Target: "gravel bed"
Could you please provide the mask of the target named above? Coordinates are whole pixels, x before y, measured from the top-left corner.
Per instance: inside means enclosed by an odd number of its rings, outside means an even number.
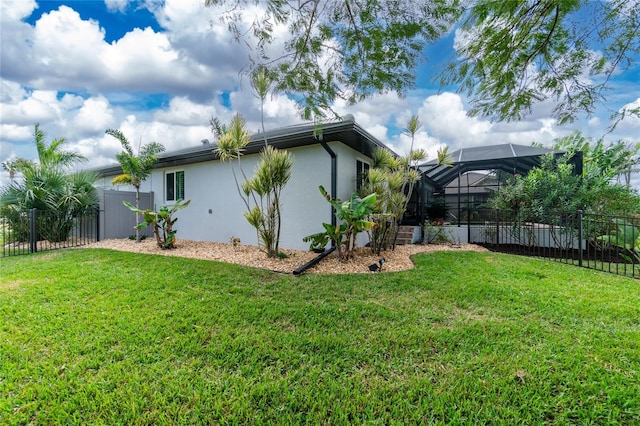
[[[153,238],[148,238],[138,243],[128,239],[109,239],[87,245],[81,248],[104,248],[123,251],[170,256],[176,256],[238,264],[286,273],[291,273],[295,269],[315,258],[318,254],[308,251],[281,249],[286,256],[281,259],[270,259],[256,246],[240,244],[236,246],[231,244],[185,240],[178,240],[174,249],[166,250],[160,249]],[[417,253],[439,251],[486,251],[482,247],[471,244],[432,244],[428,245],[412,244],[413,245],[397,246],[395,250],[384,251],[381,256],[374,256],[368,248],[356,248],[355,258],[347,262],[340,262],[334,252],[304,273],[326,274],[359,273],[370,273],[369,266],[380,261],[380,257],[385,259],[382,272],[400,271],[410,269],[414,267],[411,256]]]

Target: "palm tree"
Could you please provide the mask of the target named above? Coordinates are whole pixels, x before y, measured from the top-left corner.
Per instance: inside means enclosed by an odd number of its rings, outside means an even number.
[[[150,174],[157,161],[157,155],[165,150],[164,145],[154,142],[141,146],[138,151],[138,155],[135,154],[129,142],[122,132],[116,129],[107,129],[105,133],[114,137],[119,140],[124,150],[115,156],[120,164],[123,173],[115,177],[112,181],[112,185],[123,184],[128,184],[134,186],[136,193],[136,208],[139,210],[140,186]],[[140,243],[140,230],[136,228],[136,241]],[[139,212],[136,212],[136,223],[140,222]]]
[[[18,172],[18,159],[14,159],[12,160],[7,160],[3,162],[2,163],[2,169],[7,172],[8,172],[10,181],[13,182],[13,181],[15,177]]]
[[[87,159],[79,153],[71,151],[64,151],[60,149],[67,141],[63,138],[52,140],[51,144],[47,145],[44,140],[45,136],[44,132],[39,128],[39,124],[35,124],[34,135],[34,140],[37,151],[39,163],[41,168],[63,168],[72,166],[75,162],[85,162]]]
[[[21,229],[19,217],[22,213],[30,209],[35,209],[48,212],[46,219],[39,224],[38,231],[41,236],[51,241],[62,241],[66,239],[73,224],[73,218],[87,208],[93,206],[98,202],[94,184],[96,177],[95,173],[84,171],[68,173],[66,169],[77,162],[86,161],[85,157],[76,152],[63,150],[65,139],[55,139],[47,146],[44,133],[36,123],[34,129],[34,142],[39,160],[34,161],[18,158],[12,162],[14,173],[21,173],[22,177],[19,181],[12,180],[9,185],[3,187],[0,193],[0,204],[12,223],[12,227],[19,239],[29,236],[27,229]]]
[[[437,158],[436,160],[437,164],[442,166],[449,167],[453,166],[453,159],[450,154],[449,151],[449,147],[445,145],[437,149]]]
[[[271,87],[272,80],[265,66],[260,66],[252,73],[251,78],[251,84],[261,102],[260,113],[261,111],[261,121],[262,133],[264,138],[265,148],[267,147],[267,141],[264,124],[264,102],[269,91]]]
[[[413,151],[415,136],[418,131],[422,126],[422,124],[418,116],[419,115],[414,115],[409,119],[407,127],[403,132],[411,138],[411,142],[409,154],[410,156]]]

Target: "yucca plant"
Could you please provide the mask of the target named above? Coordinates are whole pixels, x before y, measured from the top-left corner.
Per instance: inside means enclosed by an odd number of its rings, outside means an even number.
[[[291,171],[293,164],[293,157],[290,153],[268,146],[260,153],[260,161],[256,168],[254,176],[243,184],[244,195],[256,194],[258,203],[244,215],[248,221],[257,231],[265,251],[269,257],[277,257],[279,253],[279,242],[282,222],[281,217],[281,193],[291,176]]]
[[[423,149],[414,149],[415,137],[422,125],[418,117],[414,115],[409,121],[404,133],[412,139],[409,153],[403,157],[395,157],[387,150],[376,148],[373,157],[373,166],[368,175],[364,187],[360,190],[361,195],[376,192],[378,200],[371,218],[377,224],[369,231],[370,245],[373,252],[379,255],[382,250],[395,247],[395,241],[402,218],[406,210],[415,185],[420,179],[420,174],[416,167],[417,163],[425,159],[427,155]]]
[[[268,145],[260,152],[260,159],[252,178],[247,178],[241,166],[240,159],[244,149],[251,139],[249,133],[245,128],[246,122],[241,115],[236,114],[228,126],[216,126],[223,132],[220,136],[215,150],[221,161],[237,159],[239,168],[244,180],[241,184],[232,166],[232,171],[236,185],[247,210],[243,215],[252,227],[256,229],[258,244],[265,252],[268,257],[278,257],[281,225],[281,192],[290,179],[293,165],[293,156],[286,151],[278,150]]]

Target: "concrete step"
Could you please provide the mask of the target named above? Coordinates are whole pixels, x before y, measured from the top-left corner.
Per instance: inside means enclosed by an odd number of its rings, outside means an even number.
[[[402,245],[411,244],[413,240],[415,227],[413,226],[400,226],[396,239],[396,245]]]

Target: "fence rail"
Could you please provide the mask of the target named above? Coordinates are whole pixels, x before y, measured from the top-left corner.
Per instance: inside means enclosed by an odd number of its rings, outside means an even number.
[[[0,218],[0,242],[1,246],[0,257],[13,256],[63,248],[82,246],[99,240],[99,209],[93,209],[73,214],[67,214],[51,211],[43,211],[33,209],[26,211],[14,211]]]
[[[580,266],[635,278],[640,278],[640,217],[633,217],[585,214],[581,212],[573,214],[552,215],[534,219],[520,216],[516,211],[478,210],[468,221],[468,242],[484,245],[493,250],[517,254],[542,257]]]

